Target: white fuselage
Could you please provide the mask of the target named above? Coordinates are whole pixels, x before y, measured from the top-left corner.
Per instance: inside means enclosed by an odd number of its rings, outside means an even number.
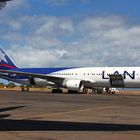
[[[73,80],[77,81],[76,80],[82,81],[86,81],[90,83],[92,87],[115,87],[110,84],[109,74],[116,75],[122,75],[123,77],[124,87],[129,88],[140,88],[140,67],[84,67],[82,68],[70,68],[62,70],[57,71],[52,73],[46,74],[47,75],[53,78],[49,81],[44,79],[38,79],[37,77],[36,82],[44,86],[53,85],[55,86],[55,82],[54,80],[54,85],[52,79],[55,79],[52,77],[55,77],[59,79],[63,78],[65,82]],[[30,84],[29,79],[25,79],[7,78],[3,78],[5,79],[19,83],[24,84]],[[57,80],[57,83],[59,83],[59,80]],[[63,88],[63,83],[62,86]]]
[[[66,79],[75,79],[93,82],[95,86],[100,87],[110,87],[109,76],[107,75],[112,74],[119,74],[123,75],[124,79],[124,86],[128,88],[140,88],[140,67],[87,67],[83,68],[78,68],[63,70],[53,73],[49,74],[49,75],[57,77],[62,77]]]

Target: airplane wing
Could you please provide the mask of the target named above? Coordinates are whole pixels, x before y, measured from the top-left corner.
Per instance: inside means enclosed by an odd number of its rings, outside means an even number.
[[[25,76],[30,79],[33,78],[37,78],[44,79],[48,81],[52,82],[56,84],[59,84],[63,82],[66,78],[54,76],[53,75],[41,74],[35,73],[25,72],[13,70],[6,70],[0,69],[0,73],[1,77],[0,75],[1,79],[3,76],[9,76],[7,75],[12,74],[18,76]],[[85,83],[83,84],[87,86],[87,87],[92,85],[93,87],[94,85],[96,82],[96,81],[89,79],[80,79]]]
[[[13,70],[4,70],[0,69],[0,74],[4,75],[9,74],[16,74],[18,76],[25,76],[29,78],[38,78],[45,79],[49,81],[54,81],[52,82],[57,81],[60,80],[58,81],[62,81],[65,79],[61,77],[52,76],[43,74],[34,73],[26,72],[17,71]]]

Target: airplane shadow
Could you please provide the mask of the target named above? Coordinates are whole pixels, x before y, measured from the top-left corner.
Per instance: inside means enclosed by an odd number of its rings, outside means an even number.
[[[13,110],[25,107],[27,106],[12,106],[14,107],[10,107],[0,108],[0,113]],[[10,114],[0,114],[0,119],[5,118],[11,116]]]
[[[136,124],[123,124],[105,123],[97,123],[81,122],[77,122],[61,121],[57,121],[31,120],[21,120],[11,119],[5,118],[10,116],[10,114],[0,114],[0,131],[140,131],[140,125]],[[16,107],[12,107],[0,108],[0,112],[3,112],[18,109],[25,107],[26,106],[14,106]]]
[[[9,110],[14,110],[25,107],[27,106],[12,106],[14,107],[10,107],[0,108],[0,113],[2,112],[11,111]]]
[[[135,131],[140,131],[140,125],[126,124],[122,124],[104,123],[94,123],[80,122],[76,122],[58,121],[50,121],[32,120],[19,120],[5,119],[1,119],[0,122],[0,131]]]

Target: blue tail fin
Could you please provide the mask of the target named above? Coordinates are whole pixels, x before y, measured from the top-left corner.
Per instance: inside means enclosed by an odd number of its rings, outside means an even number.
[[[0,48],[0,69],[8,69],[17,68],[15,65],[8,56],[2,48]]]

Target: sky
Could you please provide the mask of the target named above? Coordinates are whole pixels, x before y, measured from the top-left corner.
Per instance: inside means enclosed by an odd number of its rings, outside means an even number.
[[[91,67],[102,66],[140,66],[140,10],[139,6],[140,4],[140,0],[14,0],[7,3],[7,5],[4,9],[0,11],[0,44],[8,53],[12,60],[16,63],[18,67],[83,67],[87,66]]]

